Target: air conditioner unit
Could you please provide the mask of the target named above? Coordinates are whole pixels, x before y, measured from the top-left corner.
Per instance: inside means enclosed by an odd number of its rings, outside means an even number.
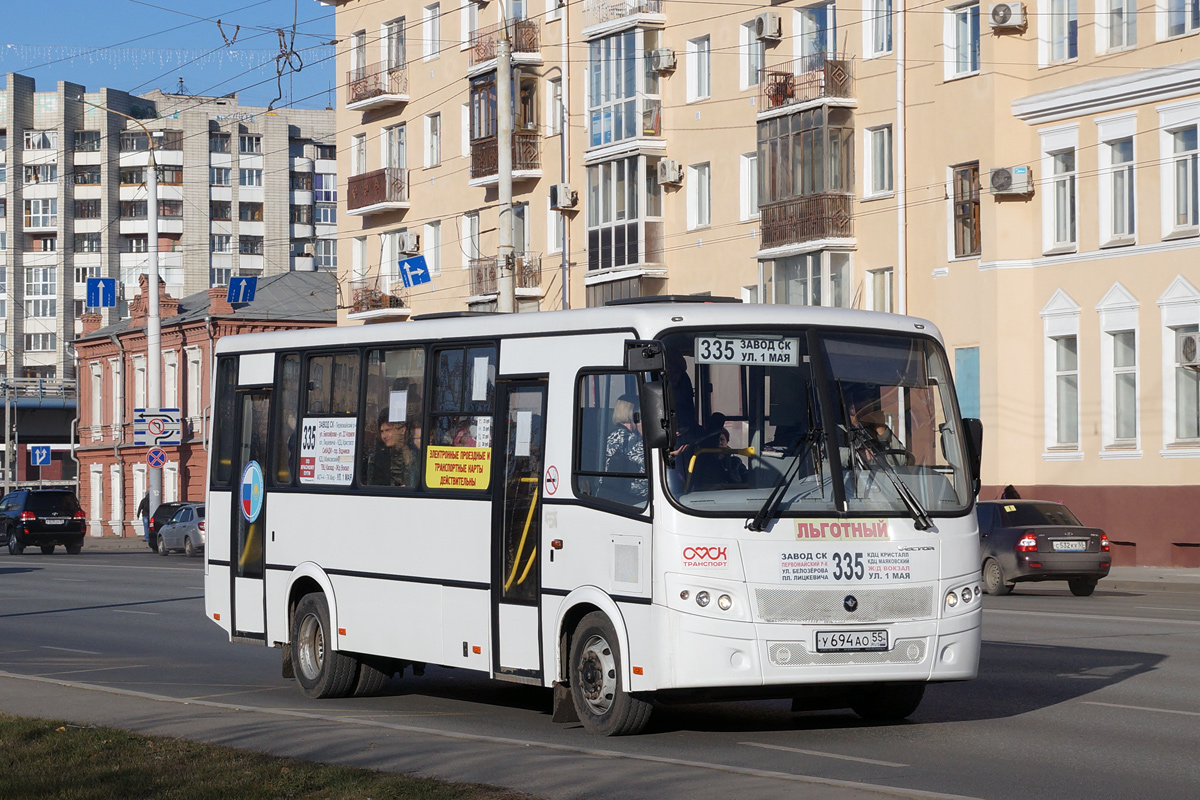
[[[570,184],[564,183],[550,185],[549,193],[550,207],[554,210],[562,210],[574,208],[576,206],[578,198],[577,192],[572,189]]]
[[[1026,26],[1026,17],[1024,4],[1020,2],[1008,2],[1004,3],[994,3],[989,6],[989,27],[994,28],[1022,28]]]
[[[420,252],[420,235],[414,232],[402,232],[398,234],[398,248],[401,253],[407,255],[412,255]]]
[[[683,177],[683,168],[675,159],[662,159],[657,162],[657,181],[659,185],[677,185],[682,183]]]
[[[755,21],[755,35],[757,39],[767,41],[778,41],[782,39],[782,19],[780,14],[775,12],[765,12],[756,16]]]
[[[1177,341],[1177,354],[1180,365],[1200,372],[1200,334],[1194,333],[1178,334]]]
[[[991,168],[989,181],[992,194],[997,195],[1027,195],[1033,192],[1032,172],[1028,166]]]
[[[649,55],[650,59],[650,69],[656,72],[664,72],[676,69],[676,59],[674,51],[669,48],[659,48],[651,51]]]

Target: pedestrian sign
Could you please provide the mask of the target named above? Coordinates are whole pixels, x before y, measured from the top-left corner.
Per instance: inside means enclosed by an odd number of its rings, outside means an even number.
[[[404,286],[408,288],[427,283],[431,283],[432,277],[423,255],[418,255],[398,262],[399,270]]]
[[[134,412],[134,445],[162,446],[177,445],[181,444],[181,429],[180,410],[176,408],[148,412],[144,409],[136,408]]]
[[[86,281],[86,305],[91,308],[116,307],[116,278],[90,277]]]
[[[51,450],[49,445],[38,445],[29,447],[30,463],[31,466],[48,466],[51,462]]]
[[[159,448],[151,448],[147,454],[147,463],[152,468],[161,468],[167,463],[167,455],[165,451]]]
[[[227,300],[230,304],[237,303],[248,303],[253,302],[255,295],[257,281],[257,277],[246,277],[240,276],[230,278],[227,295]]]

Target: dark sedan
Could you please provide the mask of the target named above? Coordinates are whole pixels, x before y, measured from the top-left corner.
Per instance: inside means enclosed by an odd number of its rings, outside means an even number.
[[[1033,500],[998,500],[978,502],[976,509],[980,527],[982,576],[986,591],[992,595],[1007,595],[1018,581],[1066,580],[1073,595],[1090,596],[1100,579],[1108,575],[1111,564],[1110,543],[1102,529],[1083,526],[1071,511],[1061,503]]]

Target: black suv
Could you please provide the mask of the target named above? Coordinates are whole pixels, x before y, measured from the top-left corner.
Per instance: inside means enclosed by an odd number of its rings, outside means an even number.
[[[0,534],[7,542],[9,554],[20,555],[27,546],[39,546],[43,554],[51,554],[57,545],[64,545],[69,554],[77,554],[81,551],[86,531],[86,521],[75,494],[65,490],[44,489],[40,490],[18,490],[0,498]]]

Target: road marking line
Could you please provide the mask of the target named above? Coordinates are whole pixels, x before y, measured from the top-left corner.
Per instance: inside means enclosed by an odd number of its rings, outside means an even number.
[[[876,765],[903,768],[911,765],[851,756],[819,751],[753,742],[739,742],[742,745],[810,755],[844,760]]]
[[[86,580],[82,579],[53,578],[50,579],[54,581],[65,582],[87,582]]]
[[[606,758],[613,758],[698,769],[805,784],[857,789],[894,797],[920,798],[924,800],[980,800],[968,796],[948,794],[902,787],[825,778],[814,776],[655,756],[644,754],[557,744],[539,741],[450,731],[337,715],[200,700],[193,700],[92,684],[0,671],[0,677],[54,685],[169,703],[264,714],[268,715],[357,725],[457,740],[514,746],[523,748],[536,747],[552,751]]]
[[[1200,712],[1156,708],[1098,702],[1094,701],[1082,701],[1084,704],[1123,709],[1156,712],[1200,717]]]
[[[98,656],[103,654],[99,652],[77,649],[59,647],[49,646],[39,646],[43,649],[46,649],[83,654],[94,655]]]
[[[1138,606],[1134,608],[1149,610],[1164,610],[1182,613],[1192,613],[1192,609],[1173,607],[1152,607]]]
[[[985,614],[1001,614],[1031,616],[1048,616],[1075,619],[1085,619],[1105,621],[1119,621],[1145,623],[1150,622],[1169,624],[1200,625],[1200,620],[1186,620],[1145,617],[1134,617],[1068,613],[1070,612],[1051,612],[997,609],[985,609]]]
[[[131,610],[115,609],[113,613],[137,614],[138,615],[159,615],[158,612],[135,611]]]

